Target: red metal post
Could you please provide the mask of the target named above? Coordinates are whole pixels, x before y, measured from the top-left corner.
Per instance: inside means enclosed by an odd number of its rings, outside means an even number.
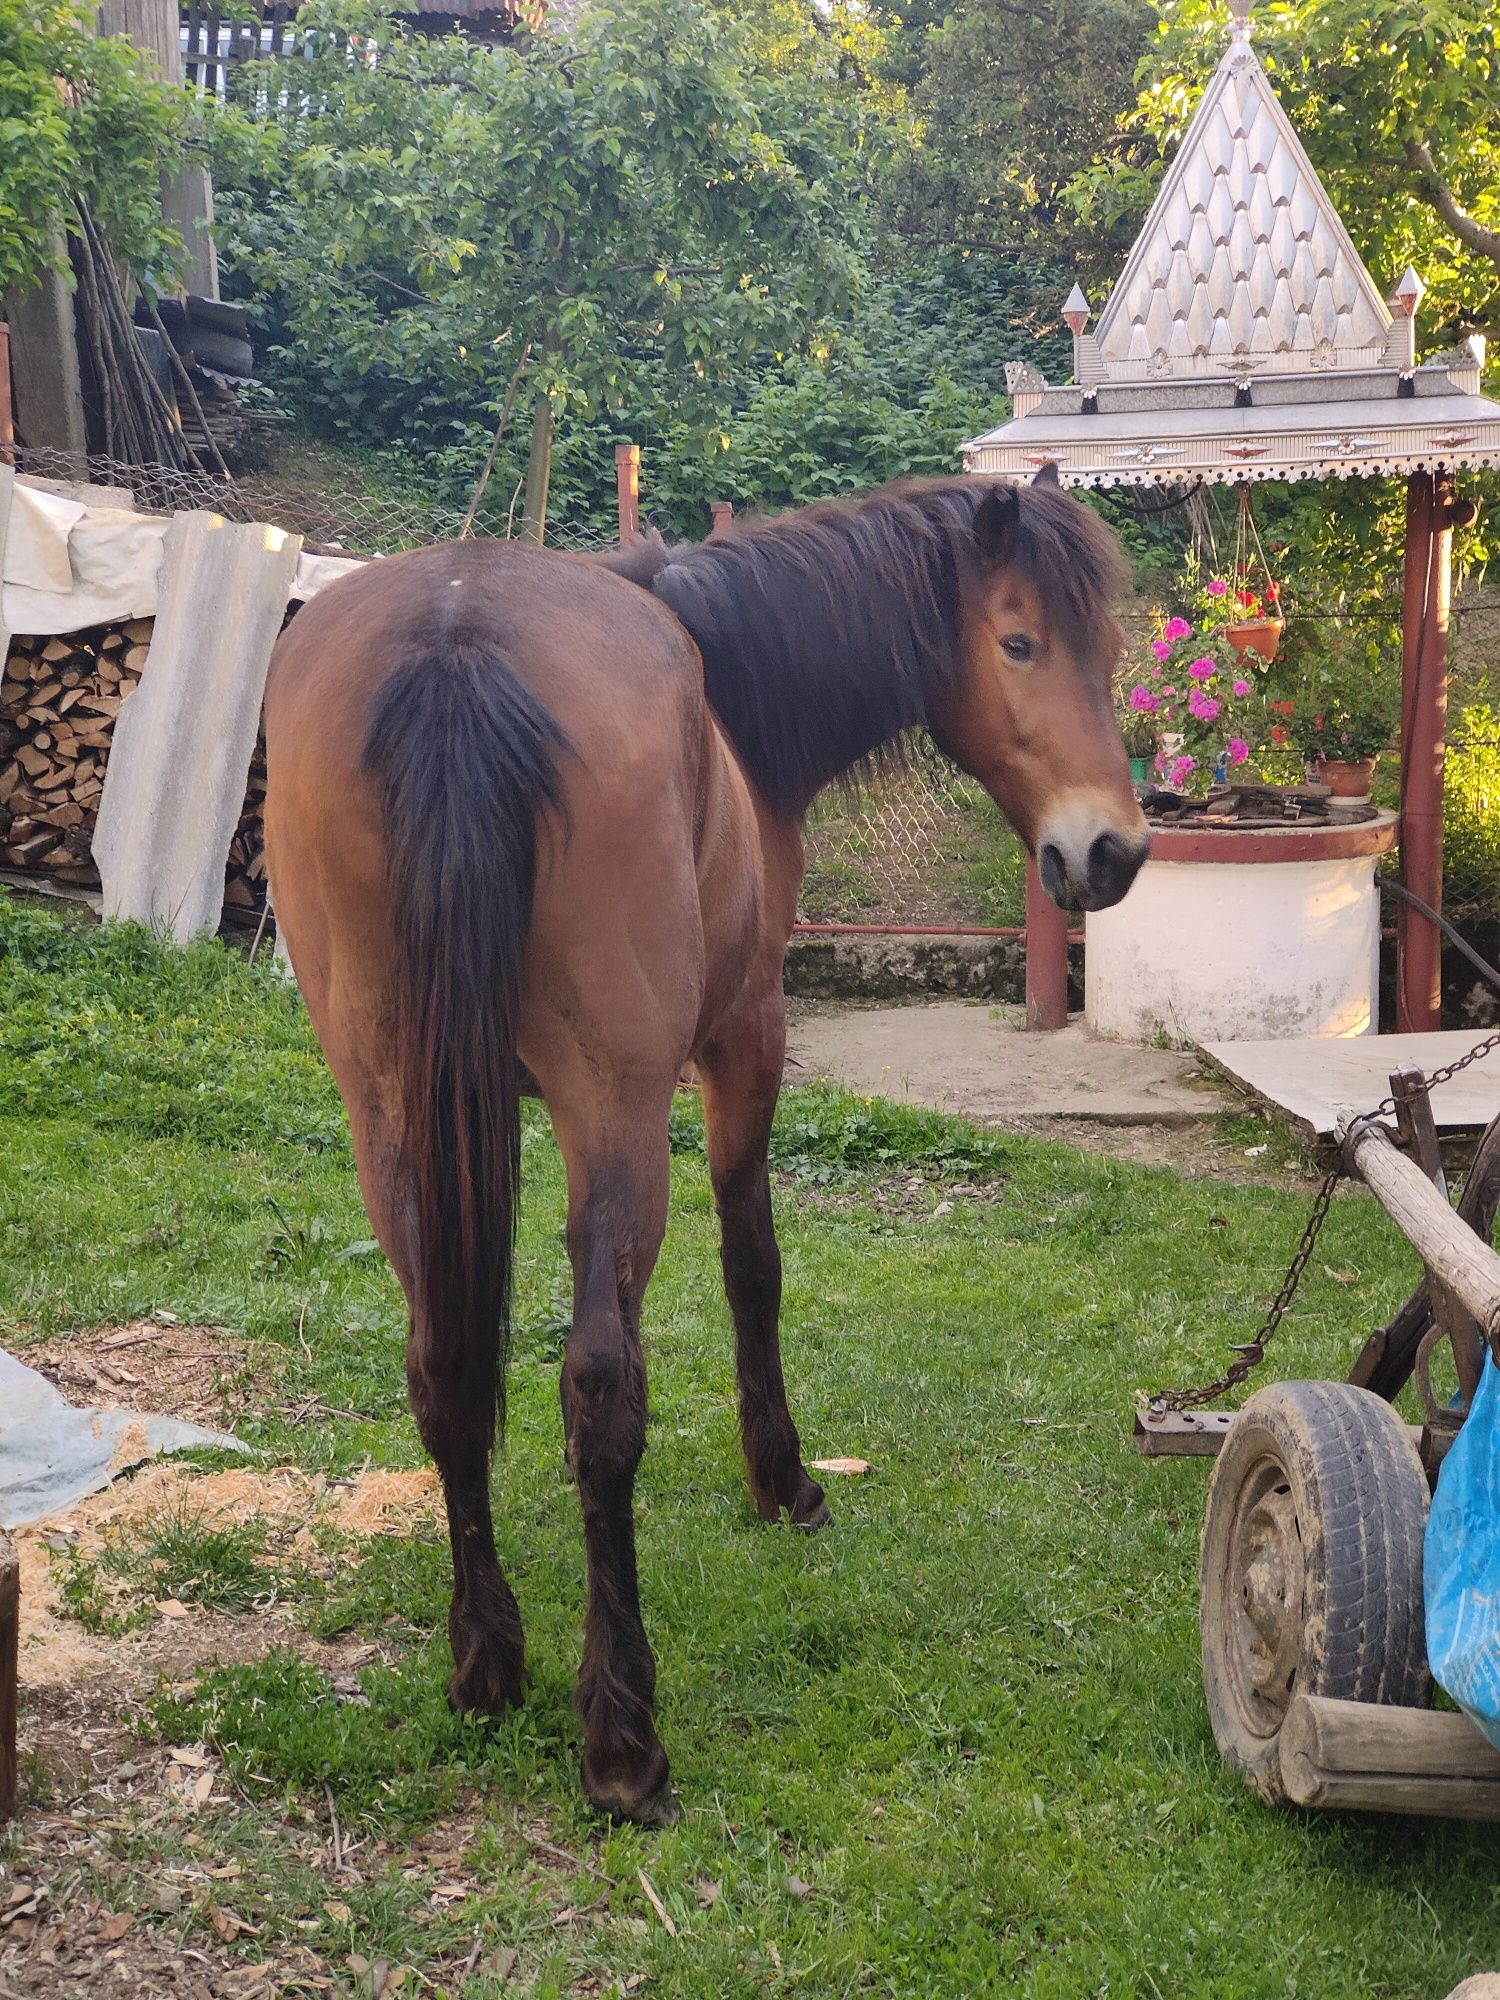
[[[630,540],[638,531],[639,511],[639,478],[640,446],[633,444],[617,444],[615,450],[619,539],[622,544]]]
[[[12,446],[14,442],[13,404],[8,322],[0,321],[0,448]]]
[[[1408,483],[1404,580],[1401,809],[1401,873],[1404,884],[1433,908],[1441,910],[1443,879],[1443,785],[1447,692],[1447,645],[1451,576],[1452,487],[1448,476],[1414,473]],[[1397,1026],[1402,1032],[1426,1032],[1441,1025],[1441,937],[1421,913],[1403,903],[1397,917]]]
[[[710,505],[712,524],[710,530],[710,538],[718,538],[730,533],[733,516],[733,503],[726,501],[712,501]]]
[[[1035,861],[1028,861],[1025,892],[1026,1020],[1027,1030],[1052,1031],[1067,1026],[1068,948],[1068,915],[1045,893]]]

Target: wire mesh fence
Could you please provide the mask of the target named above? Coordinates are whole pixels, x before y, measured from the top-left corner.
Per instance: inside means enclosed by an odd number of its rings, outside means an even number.
[[[410,499],[348,488],[337,490],[296,479],[252,474],[226,478],[160,465],[134,465],[105,457],[5,445],[0,457],[27,476],[71,484],[82,482],[129,491],[137,510],[156,514],[203,509],[240,522],[263,521],[301,535],[310,552],[372,557],[458,538],[466,510],[438,507],[424,496]],[[587,554],[609,545],[609,538],[593,529],[548,520],[548,545]]]
[[[808,826],[808,870],[800,912],[805,921],[955,927],[1006,925],[1022,922],[1024,863],[1019,844],[983,793],[923,738],[904,763],[854,792],[834,791],[817,802]],[[151,512],[206,509],[238,521],[266,521],[301,535],[310,551],[371,557],[457,538],[465,510],[434,505],[428,496],[406,497],[340,485],[333,467],[326,478],[254,474],[231,478],[38,449],[3,447],[0,456],[31,477],[125,489],[138,509]],[[1493,905],[1500,872],[1500,744],[1482,723],[1500,711],[1500,593],[1482,579],[1458,596],[1451,635],[1455,727],[1448,757],[1450,895],[1456,906]],[[583,554],[609,547],[610,538],[587,526],[549,520],[546,539],[551,546]],[[1124,622],[1128,657],[1143,656],[1155,629],[1155,614],[1139,603]]]
[[[1024,861],[1020,846],[976,782],[964,775],[924,736],[915,740],[904,763],[852,792],[836,789],[823,795],[813,808],[807,827],[807,868],[798,914],[804,922],[960,928],[1002,926],[1021,921]]]

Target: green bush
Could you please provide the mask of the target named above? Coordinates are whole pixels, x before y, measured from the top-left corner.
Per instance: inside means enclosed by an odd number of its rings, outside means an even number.
[[[1452,732],[1445,767],[1444,863],[1446,900],[1454,907],[1480,904],[1492,910],[1500,906],[1500,705],[1484,703],[1464,707]]]

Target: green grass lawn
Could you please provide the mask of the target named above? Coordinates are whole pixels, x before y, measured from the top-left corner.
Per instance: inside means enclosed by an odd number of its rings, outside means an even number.
[[[393,1661],[362,1670],[363,1702],[335,1699],[326,1674],[293,1646],[158,1693],[145,1732],[222,1756],[237,1802],[213,1818],[215,1859],[237,1858],[235,1955],[271,1959],[289,1939],[320,1954],[336,1991],[358,1991],[367,1961],[412,1967],[404,1993],[892,1996],[1194,1996],[1414,2000],[1500,1959],[1500,1839],[1493,1830],[1411,1821],[1273,1815],[1217,1763],[1198,1683],[1195,1570],[1206,1470],[1197,1462],[1143,1463],[1126,1435],[1135,1390],[1219,1371],[1226,1343],[1251,1330],[1302,1225],[1307,1189],[1205,1182],[820,1092],[789,1097],[778,1128],[787,1372],[808,1455],[858,1454],[875,1470],[831,1485],[836,1523],[816,1538],[758,1525],[744,1490],[733,1409],[730,1346],[696,1106],[675,1114],[672,1224],[646,1313],[653,1421],[637,1494],[644,1607],[660,1663],[660,1724],[685,1812],[666,1834],[599,1827],[581,1801],[572,1695],[584,1579],[576,1501],[562,1466],[556,1366],[567,1323],[560,1164],[542,1117],[528,1117],[508,1442],[495,1474],[501,1551],[527,1619],[532,1686],[525,1710],[485,1729],[446,1711],[446,1549],[429,1533],[363,1545],[297,1599],[307,1632],[378,1635]],[[179,954],[9,903],[0,907],[0,1336],[7,1345],[152,1314],[227,1327],[252,1345],[256,1413],[239,1428],[275,1462],[328,1472],[422,1463],[403,1397],[401,1300],[383,1260],[370,1253],[338,1103],[294,994],[214,945]],[[1412,1283],[1412,1262],[1372,1203],[1338,1202],[1275,1365],[1282,1374],[1334,1374]],[[453,1910],[434,1908],[418,1844],[458,1813],[481,1890]],[[331,1799],[367,1858],[359,1886],[331,1896],[302,1839]],[[169,1851],[175,1822],[146,1821],[118,1838],[117,1906]],[[223,1605],[254,1599],[254,1537],[198,1563]],[[164,1914],[141,1892],[138,1922],[213,1944],[202,1900]],[[158,1594],[182,1549],[161,1537],[141,1557],[143,1594]],[[0,1854],[24,1874],[30,1837],[23,1817]],[[593,1872],[547,1860],[534,1829]],[[642,1870],[677,1929],[651,1909]]]

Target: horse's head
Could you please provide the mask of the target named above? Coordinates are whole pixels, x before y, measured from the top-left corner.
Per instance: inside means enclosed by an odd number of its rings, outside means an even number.
[[[1125,896],[1149,850],[1149,832],[1130,784],[1128,764],[1113,707],[1112,684],[1122,637],[1111,608],[1123,567],[1113,535],[1095,514],[1063,492],[1050,465],[1026,488],[997,483],[981,491],[973,511],[971,545],[960,575],[960,672],[928,716],[933,735],[945,752],[984,786],[1030,848],[1052,900],[1087,910],[1108,907]]]

